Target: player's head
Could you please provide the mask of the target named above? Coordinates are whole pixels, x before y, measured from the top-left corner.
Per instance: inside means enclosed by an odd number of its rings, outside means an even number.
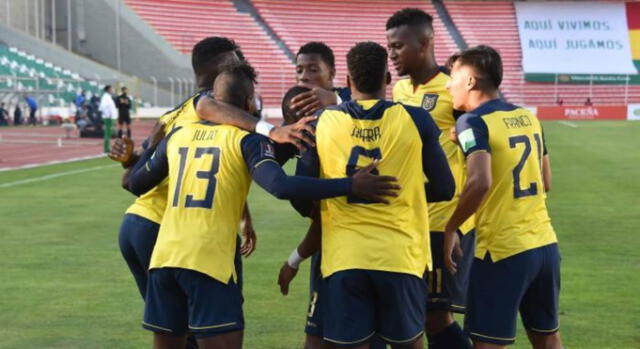
[[[202,89],[210,89],[222,66],[228,65],[237,64],[245,60],[243,55],[240,49],[233,40],[223,37],[207,37],[194,45],[192,52],[192,67],[195,74],[198,87]]]
[[[298,84],[313,87],[320,87],[325,89],[329,89],[333,88],[333,80],[335,76],[335,59],[332,49],[322,42],[309,42],[302,46],[296,54],[296,80]]]
[[[231,104],[252,114],[256,112],[255,93],[254,83],[255,85],[257,75],[255,71],[246,61],[242,63],[228,65],[220,67],[220,71],[214,82],[213,89],[216,100],[222,101]]]
[[[348,76],[347,81],[348,86],[353,90],[362,94],[374,95],[378,98],[384,98],[385,88],[390,82],[391,78],[388,72],[387,61],[388,57],[385,48],[378,44],[373,42],[360,42],[350,49],[347,55]]]
[[[432,16],[419,9],[411,8],[406,8],[396,12],[388,19],[386,24],[387,46],[389,50],[389,56],[399,76],[410,74],[414,71],[419,70],[423,65],[435,63],[434,48]]]
[[[121,91],[124,95],[125,94],[128,92],[128,88],[126,86],[122,86],[124,87],[121,87]]]
[[[112,86],[110,85],[106,85],[103,89],[104,92],[111,94],[112,92]]]
[[[303,86],[294,86],[287,91],[282,100],[282,112],[285,124],[292,124],[298,121],[302,116],[297,115],[296,111],[290,107],[292,99],[298,95],[302,93],[310,91],[311,89],[307,87]]]
[[[488,46],[481,45],[467,49],[453,55],[449,59],[448,64],[451,69],[451,80],[448,82],[447,87],[453,98],[453,107],[458,110],[469,111],[467,105],[471,94],[496,95],[502,80],[503,72],[502,61],[498,52],[492,48]]]

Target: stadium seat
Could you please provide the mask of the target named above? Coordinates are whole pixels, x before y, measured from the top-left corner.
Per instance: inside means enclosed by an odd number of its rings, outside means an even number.
[[[241,47],[245,56],[258,72],[259,91],[266,106],[271,107],[279,106],[281,97],[295,80],[293,64],[276,44],[254,20],[248,13],[239,13],[230,1],[169,0],[160,2],[151,0],[125,0],[126,4],[130,7],[157,32],[162,36],[175,48],[182,53],[189,54],[194,44],[203,38],[210,36],[224,36],[234,39]]]

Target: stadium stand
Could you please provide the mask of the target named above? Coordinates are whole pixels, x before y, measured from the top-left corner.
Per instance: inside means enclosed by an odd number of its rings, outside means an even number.
[[[297,52],[298,48],[309,41],[323,41],[333,49],[336,57],[336,67],[337,71],[336,84],[341,86],[345,84],[346,68],[346,53],[356,42],[365,41],[375,41],[386,47],[385,24],[389,16],[399,9],[406,7],[413,7],[420,8],[434,15],[434,21],[436,56],[438,62],[444,63],[450,54],[459,50],[442,22],[437,15],[431,2],[425,1],[392,1],[388,0],[374,1],[359,0],[346,2],[338,0],[309,0],[293,1],[271,0],[252,0],[253,3],[262,17],[286,44],[292,52]]]
[[[514,103],[526,105],[555,105],[558,97],[566,105],[582,105],[589,96],[594,104],[605,105],[622,104],[640,101],[640,86],[608,85],[584,85],[537,83],[525,81],[521,61],[521,50],[514,6],[512,2],[496,1],[447,1],[445,5],[455,24],[469,46],[486,44],[498,49],[503,58],[504,70],[504,78],[502,86],[502,91],[507,99]],[[625,100],[625,89],[628,89],[628,101]]]
[[[246,57],[258,71],[259,92],[266,106],[276,106],[280,104],[281,98],[294,80],[294,71],[292,63],[278,47],[258,25],[248,13],[239,13],[230,1],[169,0],[160,2],[151,0],[125,0],[125,3],[179,51],[188,54],[195,43],[206,36],[218,35],[233,38],[241,47]]]
[[[52,64],[18,49],[0,44],[0,78],[0,90],[10,91],[14,93],[46,93],[48,97],[40,101],[45,106],[67,106],[82,89],[94,94],[99,93],[99,85],[96,81],[83,79],[79,74]],[[8,97],[15,97],[9,93]]]

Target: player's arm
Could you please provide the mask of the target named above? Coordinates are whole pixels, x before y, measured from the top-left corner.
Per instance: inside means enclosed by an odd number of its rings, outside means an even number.
[[[280,199],[286,199],[319,200],[338,196],[353,195],[361,198],[375,201],[384,202],[386,196],[397,196],[396,192],[399,188],[394,177],[376,176],[370,173],[377,164],[373,164],[362,169],[351,177],[336,179],[323,179],[295,176],[287,176],[276,161],[273,148],[265,137],[255,134],[251,134],[244,137],[242,141],[242,152],[252,177],[255,182],[274,196]]]
[[[241,224],[242,228],[241,227],[242,232],[243,242],[240,251],[243,256],[248,257],[255,251],[257,242],[257,236],[252,224],[252,220],[250,212],[248,203],[245,202]]]
[[[482,119],[467,113],[458,120],[456,128],[458,136],[458,142],[466,157],[467,178],[457,206],[445,228],[444,253],[445,265],[451,273],[455,273],[457,266],[453,259],[453,254],[462,255],[459,237],[456,232],[463,223],[476,212],[489,192],[492,184],[491,163],[491,152],[488,141],[488,133],[486,125]]]
[[[160,142],[156,148],[149,147],[143,154],[141,158],[132,170],[129,179],[129,191],[135,195],[139,196],[147,192],[162,182],[168,175],[169,168],[167,156],[167,144],[173,134],[181,128],[176,128]]]
[[[544,135],[544,131],[542,131],[543,152],[542,161],[542,174],[545,192],[549,192],[551,188],[552,180],[552,176],[550,160],[546,143]]]
[[[289,291],[289,286],[291,282],[296,275],[302,261],[303,261],[319,250],[321,245],[321,222],[319,217],[314,217],[304,238],[297,247],[293,250],[288,259],[281,268],[278,278],[278,284],[283,295],[287,295]]]
[[[430,115],[425,111],[419,108],[406,107],[410,114],[419,132],[422,142],[422,157],[423,171],[428,179],[425,188],[428,202],[433,202],[448,201],[452,199],[455,193],[455,182],[445,154],[439,142],[440,131]]]
[[[205,94],[197,100],[196,109],[199,118],[219,124],[223,124],[235,126],[248,131],[258,133],[268,137],[278,143],[290,143],[303,150],[303,144],[314,145],[313,141],[308,134],[314,134],[314,129],[308,124],[316,118],[310,117],[303,118],[294,124],[282,126],[274,126],[265,121],[261,121],[244,111],[230,104],[220,101],[215,100],[210,94]]]

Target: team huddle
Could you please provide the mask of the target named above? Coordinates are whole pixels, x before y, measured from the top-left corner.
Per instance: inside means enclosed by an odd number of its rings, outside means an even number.
[[[153,332],[155,348],[241,348],[244,328],[241,255],[251,255],[256,245],[247,198],[251,180],[279,199],[288,200],[296,211],[310,219],[310,229],[282,267],[277,280],[284,295],[303,260],[311,257],[310,296],[304,348],[423,348],[425,334],[430,348],[503,348],[515,342],[518,312],[533,348],[562,348],[559,331],[560,254],[545,202],[551,183],[550,163],[540,122],[530,111],[499,99],[502,65],[500,55],[487,45],[470,48],[451,56],[444,68],[435,61],[432,17],[419,9],[402,9],[391,16],[386,23],[387,49],[374,42],[357,43],[347,53],[347,87],[334,88],[335,62],[332,50],[321,41],[304,44],[296,55],[296,84],[282,97],[283,126],[272,126],[256,117],[256,73],[232,40],[220,37],[205,38],[193,47],[192,65],[200,91],[163,116],[139,151],[128,138],[116,140],[110,156],[126,169],[121,185],[139,198],[127,210],[120,229],[120,247],[145,302],[143,327]],[[385,91],[391,81],[388,60],[402,78],[394,85],[392,100],[386,100]],[[280,166],[297,156],[296,176],[287,176]],[[464,327],[456,323],[453,313],[464,313]]]

